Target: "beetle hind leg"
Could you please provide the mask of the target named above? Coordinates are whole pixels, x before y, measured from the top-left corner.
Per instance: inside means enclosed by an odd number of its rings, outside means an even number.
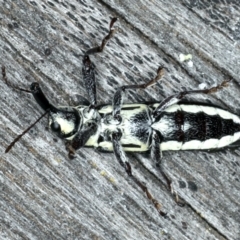
[[[161,205],[152,195],[149,191],[147,187],[137,178],[132,174],[132,171],[131,166],[127,159],[122,147],[120,141],[122,135],[120,131],[116,132],[113,132],[112,135],[112,140],[114,153],[117,159],[120,164],[125,170],[128,175],[132,180],[134,182],[138,185],[139,189],[140,187],[145,194],[146,192],[146,194],[148,198],[153,204],[156,209],[159,213],[160,215],[165,216],[166,216],[166,213],[161,210]]]
[[[181,199],[179,197],[176,191],[173,189],[172,182],[171,178],[166,174],[161,163],[162,163],[161,158],[162,160],[162,156],[160,146],[161,141],[156,131],[154,131],[152,137],[152,138],[151,157],[156,164],[157,167],[167,184],[168,188],[173,196],[175,201],[179,206],[183,207],[185,204],[185,202]]]
[[[214,87],[208,88],[209,89],[195,90],[183,91],[168,97],[161,102],[158,107],[154,110],[153,115],[154,118],[157,118],[164,110],[172,105],[177,103],[187,95],[198,94],[209,94],[214,93],[228,86],[228,83],[232,80],[225,80],[220,84]]]

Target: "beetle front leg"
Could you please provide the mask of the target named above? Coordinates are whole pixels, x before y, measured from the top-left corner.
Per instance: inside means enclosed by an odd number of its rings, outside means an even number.
[[[151,159],[155,162],[158,169],[164,178],[167,183],[168,187],[176,202],[181,207],[185,205],[183,201],[179,199],[179,198],[177,194],[174,190],[172,186],[172,181],[171,179],[165,172],[162,165],[162,153],[160,147],[161,142],[160,139],[159,135],[158,135],[155,130],[152,135],[152,139],[151,154]]]
[[[82,70],[83,78],[85,85],[85,86],[88,96],[91,106],[96,106],[97,102],[96,97],[96,90],[95,73],[95,67],[91,61],[88,55],[85,55],[83,59],[83,66]]]
[[[159,67],[157,71],[157,75],[152,79],[148,82],[143,84],[137,85],[126,85],[119,88],[118,89],[115,93],[113,99],[113,110],[112,115],[114,119],[119,121],[121,120],[120,113],[123,101],[124,93],[126,89],[144,89],[153,85],[159,80],[161,79],[161,78],[164,74],[164,69],[161,67]]]
[[[85,52],[83,59],[83,66],[82,70],[83,78],[85,85],[86,90],[92,107],[95,107],[97,103],[96,96],[96,91],[95,72],[95,67],[93,63],[91,61],[89,55],[97,53],[102,52],[106,44],[113,36],[116,30],[112,28],[114,24],[117,20],[117,18],[113,18],[110,23],[110,29],[108,35],[103,38],[101,45],[90,49]]]
[[[197,90],[183,91],[173,95],[163,100],[159,105],[153,112],[153,117],[157,118],[162,112],[163,111],[170,106],[177,103],[187,95],[194,94],[209,94],[217,92],[219,90],[223,89],[223,88],[228,86],[228,82],[231,80],[225,80],[220,84],[215,87],[209,88],[210,89]]]
[[[131,166],[127,159],[122,147],[120,141],[122,134],[119,130],[118,132],[113,132],[112,135],[112,140],[114,153],[117,159],[120,164],[125,170],[129,177],[141,188],[143,192],[145,192],[148,198],[153,204],[156,209],[159,213],[160,215],[165,216],[166,216],[166,212],[165,214],[161,209],[161,204],[154,198],[153,197],[146,186],[132,174]]]
[[[66,144],[66,148],[68,151],[69,152],[68,155],[70,159],[73,159],[74,157],[75,152],[86,144],[89,138],[96,133],[98,127],[96,123],[92,122],[88,123],[90,124],[84,124],[83,128],[80,130],[72,140],[67,142]]]

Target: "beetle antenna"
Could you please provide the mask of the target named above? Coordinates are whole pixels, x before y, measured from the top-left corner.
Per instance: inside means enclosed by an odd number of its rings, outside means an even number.
[[[19,87],[15,85],[14,85],[8,81],[6,74],[5,66],[2,66],[2,75],[3,79],[8,86],[12,88],[17,90],[22,91],[29,93],[33,93],[29,90],[25,89]]]
[[[36,124],[49,112],[47,111],[45,112],[33,123],[19,135],[11,142],[7,148],[6,147],[5,153],[8,153],[17,141],[19,141],[20,138],[24,135]]]

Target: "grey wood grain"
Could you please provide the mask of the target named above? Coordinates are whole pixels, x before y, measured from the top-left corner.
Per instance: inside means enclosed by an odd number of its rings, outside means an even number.
[[[174,181],[175,189],[188,205],[183,208],[177,206],[165,187],[165,183],[156,169],[148,154],[128,154],[135,175],[145,183],[154,196],[163,206],[163,210],[169,214],[167,219],[160,216],[144,195],[128,178],[117,162],[113,154],[100,153],[92,149],[83,149],[78,151],[77,158],[72,161],[68,160],[63,142],[46,130],[47,119],[42,120],[19,141],[8,154],[3,153],[11,141],[41,115],[42,111],[31,95],[11,89],[4,82],[0,81],[1,93],[0,98],[0,141],[1,161],[0,168],[0,239],[229,239],[240,240],[240,169],[239,148],[214,152],[164,152],[164,167]],[[6,66],[7,75],[10,82],[26,88],[34,81],[38,81],[49,99],[54,103],[60,105],[76,104],[76,94],[86,95],[81,76],[81,59],[85,50],[98,44],[107,32],[110,17],[115,16],[119,18],[117,25],[121,29],[109,43],[104,52],[92,57],[97,69],[98,103],[110,103],[115,89],[121,85],[145,82],[154,75],[159,65],[166,67],[166,74],[161,82],[146,91],[130,91],[126,98],[125,102],[158,101],[182,89],[198,89],[203,82],[207,87],[218,84],[224,79],[233,79],[229,87],[211,96],[193,96],[194,100],[212,102],[228,109],[235,113],[240,113],[239,69],[240,57],[239,42],[240,36],[239,5],[238,1],[219,1],[215,2],[197,1],[120,1],[116,0],[54,1],[0,0],[0,65]],[[192,54],[193,67],[187,62],[180,62],[179,53]]]

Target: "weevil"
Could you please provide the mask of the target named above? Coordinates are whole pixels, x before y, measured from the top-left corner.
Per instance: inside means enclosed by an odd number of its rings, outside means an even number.
[[[118,88],[115,93],[111,105],[98,105],[96,96],[95,67],[89,56],[101,52],[102,52],[107,43],[113,36],[116,30],[113,26],[117,19],[113,18],[110,23],[109,32],[103,39],[100,46],[91,48],[84,53],[82,64],[82,74],[89,100],[75,107],[58,107],[53,105],[45,96],[37,82],[31,84],[30,90],[26,90],[10,84],[6,76],[5,67],[2,67],[2,72],[3,78],[8,85],[13,88],[31,93],[41,108],[45,111],[43,115],[20,135],[6,148],[7,153],[19,139],[45,115],[49,115],[49,127],[58,137],[65,140],[69,158],[73,158],[76,151],[85,146],[96,148],[101,151],[114,152],[117,160],[124,169],[130,178],[143,190],[161,215],[166,215],[161,209],[161,205],[151,194],[146,186],[132,174],[131,166],[126,156],[125,152],[141,152],[150,151],[152,159],[167,183],[168,187],[178,203],[181,204],[171,185],[172,181],[164,171],[161,164],[162,152],[169,150],[198,150],[219,149],[228,146],[232,144],[240,139],[240,118],[236,115],[226,110],[208,104],[181,103],[181,100],[188,95],[213,93],[227,86],[228,81],[223,81],[220,85],[208,89],[198,90],[183,91],[168,97],[161,102],[153,103],[138,103],[124,104],[123,99],[124,93],[130,89],[144,89],[151,86],[161,79],[164,73],[164,69],[159,66],[156,76],[148,82],[143,84],[125,85]]]

